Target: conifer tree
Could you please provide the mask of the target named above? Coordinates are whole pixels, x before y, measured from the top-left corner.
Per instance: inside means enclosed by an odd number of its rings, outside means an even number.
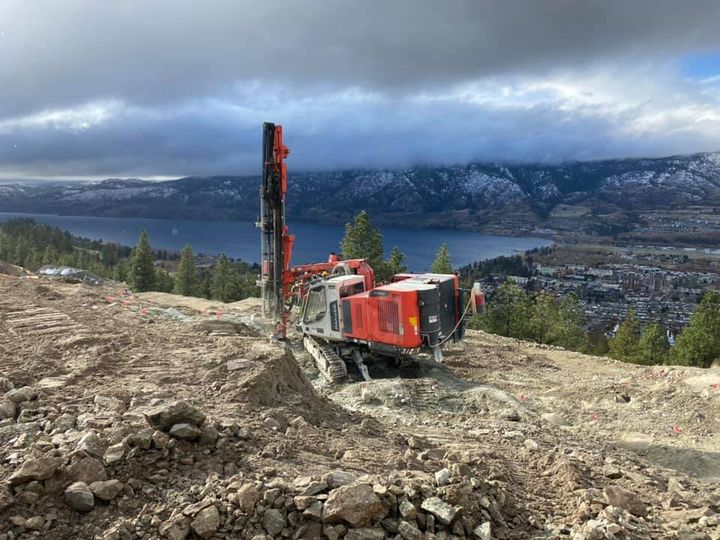
[[[180,261],[177,269],[175,275],[174,293],[179,295],[190,296],[195,295],[198,291],[198,285],[197,272],[193,252],[190,245],[186,245],[182,251]]]
[[[497,291],[488,305],[485,315],[480,318],[480,327],[488,332],[504,336],[526,339],[531,335],[530,328],[530,320],[532,308],[527,294],[515,283],[507,280]]]
[[[396,245],[392,250],[390,256],[386,262],[387,269],[391,277],[396,274],[406,272],[407,268],[405,264],[405,256]]]
[[[583,308],[577,296],[573,294],[568,294],[563,297],[558,304],[559,310],[559,317],[558,326],[556,332],[556,344],[568,349],[575,350],[587,350],[589,346],[589,340],[584,328],[586,319]]]
[[[209,272],[204,274],[201,281],[201,295],[203,298],[210,299],[212,298],[211,290],[212,280],[211,274]]]
[[[559,311],[555,297],[543,291],[535,296],[532,313],[529,322],[529,326],[532,338],[539,343],[550,343],[553,339],[552,335],[558,325]]]
[[[679,336],[671,352],[670,359],[672,363],[683,365],[703,367],[710,367],[720,356],[720,291],[711,291],[706,293],[693,314],[688,324]]]
[[[345,224],[345,235],[341,243],[343,258],[350,259],[364,258],[368,259],[369,263],[377,272],[381,267],[383,263],[384,252],[383,247],[383,239],[381,233],[371,225],[369,215],[363,210],[356,215],[352,223]]]
[[[45,249],[43,256],[42,263],[44,265],[48,265],[57,264],[58,260],[58,254],[51,244],[48,244]]]
[[[442,274],[452,274],[453,272],[449,252],[447,245],[444,242],[440,247],[433,263],[431,269],[433,273]]]
[[[609,356],[615,359],[629,362],[633,362],[637,361],[638,346],[640,335],[640,329],[636,311],[631,309],[625,318],[619,326],[614,338],[610,341],[609,348]]]
[[[112,278],[116,281],[123,282],[127,281],[128,277],[128,265],[126,259],[121,259],[115,266],[112,274]]]
[[[669,345],[665,330],[659,323],[654,323],[647,326],[643,331],[638,344],[637,363],[648,365],[653,365],[662,364],[666,362],[669,349]]]
[[[134,291],[139,292],[149,291],[154,289],[156,282],[156,277],[153,258],[152,251],[146,231],[142,230],[137,244],[131,255],[130,267],[128,271],[128,282],[130,286]]]
[[[225,253],[221,254],[213,271],[211,286],[211,298],[225,302],[231,302],[239,299],[241,295],[240,286],[240,278]]]
[[[167,271],[162,268],[158,267],[156,270],[156,283],[154,289],[155,290],[162,292],[172,293],[174,290],[175,282],[173,278]]]

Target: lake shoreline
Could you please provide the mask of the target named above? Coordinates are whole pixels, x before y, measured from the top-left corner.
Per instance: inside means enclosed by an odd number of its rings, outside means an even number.
[[[438,230],[457,231],[475,233],[491,236],[521,238],[537,238],[542,240],[555,241],[559,240],[556,235],[532,231],[498,230],[493,227],[445,227],[438,225],[414,225],[407,223],[398,223],[391,221],[385,221],[381,218],[371,218],[374,226],[381,230],[386,227],[390,228],[412,230]],[[61,218],[100,218],[133,220],[137,219],[170,222],[184,221],[208,223],[243,223],[252,222],[257,218],[237,219],[190,219],[155,217],[139,216],[116,216],[80,214],[42,213],[12,212],[0,211],[0,216],[9,215],[47,216]],[[343,227],[350,220],[302,220],[304,219],[287,218],[288,224],[297,223],[322,225]]]
[[[213,256],[225,253],[231,257],[251,263],[260,261],[259,231],[251,221],[214,221],[172,220],[156,218],[125,218],[1,212],[0,222],[15,218],[29,218],[87,238],[134,247],[140,230],[147,229],[153,248],[179,252],[185,244],[190,244],[196,253]],[[395,246],[406,254],[408,267],[415,272],[428,270],[440,244],[447,243],[455,267],[504,255],[509,255],[535,248],[552,245],[553,241],[546,238],[489,234],[453,229],[378,226],[383,235],[386,254]],[[325,260],[331,251],[339,252],[344,226],[291,221],[287,225],[298,238],[292,259],[295,264]]]

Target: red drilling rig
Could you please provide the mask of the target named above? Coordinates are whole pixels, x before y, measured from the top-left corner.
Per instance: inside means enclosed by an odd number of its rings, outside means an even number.
[[[346,361],[352,362],[365,379],[370,379],[365,360],[381,358],[392,359],[399,363],[413,359],[414,355],[427,349],[437,362],[442,362],[442,345],[450,340],[457,342],[463,339],[467,317],[484,306],[484,297],[476,284],[472,291],[460,288],[458,277],[453,274],[396,274],[388,284],[376,285],[374,271],[366,259],[343,260],[332,252],[326,262],[290,266],[295,237],[289,233],[285,220],[285,200],[287,189],[287,173],[284,161],[290,151],[283,143],[282,126],[266,122],[263,126],[263,171],[260,195],[260,220],[262,255],[261,283],[264,317],[273,319],[277,325],[274,337],[285,340],[292,306],[299,304],[301,308],[297,321],[297,330],[302,333],[304,347],[311,354],[323,376],[335,384],[348,378]]]

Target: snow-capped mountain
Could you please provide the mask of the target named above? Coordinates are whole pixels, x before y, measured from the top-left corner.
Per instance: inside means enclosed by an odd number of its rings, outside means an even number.
[[[630,159],[548,165],[471,164],[465,166],[319,172],[291,172],[287,211],[289,219],[341,223],[349,219],[360,209],[367,209],[378,223],[413,226],[438,226],[474,229],[488,228],[530,230],[537,227],[558,226],[559,209],[581,208],[590,229],[605,215],[626,216],[636,212],[668,207],[720,204],[720,152],[653,159]],[[191,177],[161,182],[115,179],[92,183],[12,184],[0,185],[0,211],[78,215],[216,220],[255,219],[257,214],[259,177]]]

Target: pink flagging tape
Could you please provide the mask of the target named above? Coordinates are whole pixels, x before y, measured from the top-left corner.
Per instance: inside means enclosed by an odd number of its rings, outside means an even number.
[[[676,425],[674,426],[673,427],[673,431],[676,433],[681,433],[683,432],[683,428],[681,426],[677,425]]]
[[[716,383],[712,384],[710,384],[710,387],[714,390],[718,390],[719,385]]]

